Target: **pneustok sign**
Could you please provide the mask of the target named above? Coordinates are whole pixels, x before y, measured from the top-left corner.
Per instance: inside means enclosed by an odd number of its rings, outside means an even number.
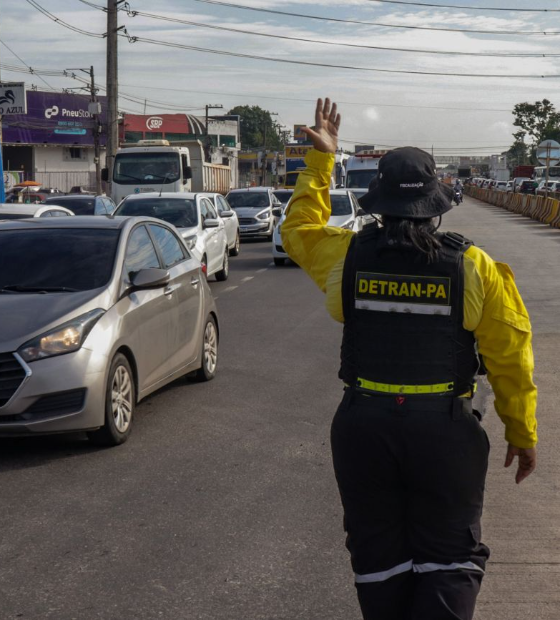
[[[2,122],[3,132],[3,144],[44,144],[78,146],[94,146],[93,131],[96,125],[94,117],[88,110],[89,96],[85,95],[32,91],[27,91],[27,114],[4,117]],[[102,129],[99,140],[103,146],[106,142],[106,97],[98,97],[102,107],[100,118]]]

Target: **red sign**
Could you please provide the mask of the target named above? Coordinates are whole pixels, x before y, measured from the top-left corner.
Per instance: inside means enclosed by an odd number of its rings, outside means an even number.
[[[143,132],[150,133],[155,132],[159,133],[188,134],[195,133],[195,131],[191,131],[191,127],[187,115],[183,114],[136,115],[126,114],[124,118],[124,130],[132,132]]]

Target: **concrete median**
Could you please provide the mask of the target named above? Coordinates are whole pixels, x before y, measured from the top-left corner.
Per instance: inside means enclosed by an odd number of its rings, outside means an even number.
[[[522,215],[549,225],[556,228],[560,228],[560,193],[555,193],[548,197],[541,195],[535,196],[535,195],[498,191],[470,186],[465,186],[464,190],[466,195]]]

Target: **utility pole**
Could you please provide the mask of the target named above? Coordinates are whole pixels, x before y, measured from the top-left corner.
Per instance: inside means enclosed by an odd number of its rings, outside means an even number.
[[[263,152],[262,175],[262,185],[266,187],[267,156],[267,137],[268,121],[272,122],[272,119],[270,117],[264,119],[263,136]],[[278,113],[269,112],[269,116],[278,116]]]
[[[94,70],[93,66],[90,66],[90,87],[91,99],[90,112],[92,112],[94,116],[93,139],[94,137],[94,152],[95,174],[96,181],[95,186],[97,195],[102,194],[101,172],[100,149],[100,140],[101,124],[99,120],[99,116],[102,108],[97,100],[95,85]]]
[[[118,134],[119,129],[118,126],[118,6],[124,0],[107,0],[107,52],[106,56],[107,64],[106,74],[107,110],[107,134],[106,157],[106,166],[108,170],[108,184],[107,193],[111,194],[111,183],[114,160],[118,146],[119,141]]]
[[[0,113],[0,204],[4,203],[6,199],[5,193],[4,174],[3,166],[2,147],[2,116]],[[1,83],[1,77],[0,80]]]

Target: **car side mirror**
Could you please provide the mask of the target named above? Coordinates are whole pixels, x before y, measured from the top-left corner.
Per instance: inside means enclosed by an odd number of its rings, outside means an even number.
[[[155,268],[149,268],[145,269],[141,269],[132,276],[131,281],[133,287],[139,289],[159,288],[168,284],[170,279],[169,273],[167,270]]]
[[[364,209],[360,207],[357,211],[357,216],[360,217],[365,217],[367,214],[365,210]]]
[[[282,215],[282,207],[275,207],[273,208],[272,209],[272,215],[275,217],[281,217]]]
[[[223,218],[228,218],[233,217],[234,213],[233,211],[224,211],[219,215]]]
[[[207,229],[208,228],[216,228],[220,226],[220,224],[219,220],[211,218],[208,218],[204,220],[203,224],[203,228]]]
[[[101,171],[101,177],[102,181],[107,182],[108,182],[109,178],[108,177],[108,168],[103,168]]]

